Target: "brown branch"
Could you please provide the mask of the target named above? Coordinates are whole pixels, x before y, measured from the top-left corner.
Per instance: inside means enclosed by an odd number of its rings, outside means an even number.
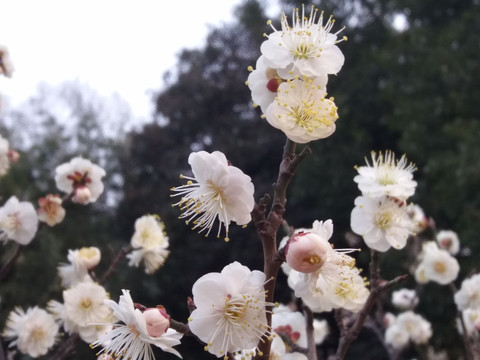
[[[119,251],[117,255],[112,261],[112,262],[109,267],[99,280],[99,284],[105,284],[109,279],[112,275],[116,269],[120,261],[129,253],[134,249],[130,246],[130,245],[125,247],[124,247]]]
[[[314,320],[312,311],[308,306],[304,305],[302,307],[306,322],[307,345],[307,347],[308,351],[306,355],[308,360],[317,360],[316,346],[315,341],[315,337],[313,323]]]
[[[77,346],[80,341],[80,338],[78,334],[73,334],[69,336],[69,338],[60,345],[50,359],[51,360],[63,360],[71,357],[71,355],[75,350]]]
[[[406,279],[408,275],[402,275],[388,281],[379,282],[377,287],[371,289],[370,293],[364,305],[360,311],[353,325],[341,336],[336,355],[336,360],[342,360],[345,356],[352,342],[358,337],[368,315],[378,298],[383,292],[387,291],[402,281]]]
[[[283,217],[285,210],[287,188],[300,162],[312,151],[307,147],[299,154],[295,154],[296,144],[287,138],[285,145],[277,179],[273,186],[274,193],[272,205],[270,211],[265,218],[267,202],[265,196],[255,208],[252,215],[253,220],[257,228],[257,232],[262,242],[264,257],[264,272],[268,280],[265,285],[266,297],[266,302],[272,304],[277,275],[281,264],[282,255],[277,253],[277,234],[278,230],[283,223]],[[258,351],[253,360],[268,360],[271,346],[271,342],[265,335],[258,345]],[[269,328],[271,328],[272,306],[267,306],[267,320]]]
[[[11,270],[15,262],[21,254],[25,246],[18,244],[17,243],[17,248],[16,248],[14,253],[13,254],[7,261],[0,270],[0,281],[4,279]]]

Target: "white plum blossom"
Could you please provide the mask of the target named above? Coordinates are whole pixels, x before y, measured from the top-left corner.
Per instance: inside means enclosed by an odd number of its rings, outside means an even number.
[[[72,200],[80,204],[86,204],[95,202],[102,193],[104,189],[102,179],[106,174],[104,169],[88,160],[81,157],[75,157],[68,162],[58,166],[55,170],[55,179],[57,188],[62,191],[68,194],[72,194]]]
[[[0,209],[0,241],[5,241],[12,240],[21,245],[27,245],[33,240],[38,228],[38,218],[37,213],[33,205],[29,202],[20,201],[13,195]]]
[[[233,221],[239,225],[245,225],[251,221],[251,214],[254,204],[254,187],[249,176],[245,174],[238,168],[229,164],[224,154],[218,151],[211,153],[204,151],[190,153],[188,161],[193,171],[193,177],[180,176],[188,181],[186,185],[171,188],[176,193],[170,196],[181,196],[181,200],[172,206],[179,206],[182,211],[180,218],[185,218],[188,225],[192,221],[194,231],[198,229],[200,233],[206,230],[207,237],[218,218],[219,224],[217,237],[219,237],[223,224],[226,232],[225,241],[229,241],[228,234],[230,221]]]
[[[428,281],[433,281],[439,284],[444,285],[449,284],[457,278],[460,269],[458,261],[453,257],[445,249],[439,249],[436,243],[432,241],[430,241],[423,244],[422,252],[420,255],[421,261],[418,265],[417,271],[422,271],[418,275],[421,280],[425,279]]]
[[[88,271],[94,268],[100,262],[101,256],[100,250],[95,247],[82,247],[81,249],[71,250],[68,251],[67,259],[69,260],[70,264],[62,264],[58,267],[58,271],[63,287],[66,288],[73,286],[81,282],[91,282],[93,281],[88,273]]]
[[[277,96],[279,86],[288,80],[279,76],[276,69],[267,67],[265,63],[265,57],[261,55],[257,61],[255,69],[249,67],[250,73],[247,80],[247,84],[250,88],[254,105],[259,105],[263,113],[265,113],[269,105],[272,104]],[[328,74],[321,74],[314,79],[316,85],[320,88],[325,90],[325,87],[328,81]],[[300,80],[304,80],[304,78],[299,76]]]
[[[355,199],[355,207],[352,211],[351,216],[351,227],[353,232],[363,237],[366,244],[369,248],[382,252],[386,251],[392,247],[396,249],[402,249],[406,245],[408,237],[413,234],[413,221],[409,216],[405,205],[391,198],[386,196],[375,198],[364,196],[360,196]]]
[[[395,348],[399,349],[407,345],[409,341],[410,341],[416,344],[426,344],[432,335],[431,324],[421,316],[411,311],[407,311],[398,315],[392,323],[387,329],[385,335],[385,339],[386,343],[391,345]]]
[[[40,207],[37,211],[39,221],[46,223],[52,227],[61,222],[62,222],[65,216],[66,212],[62,205],[62,200],[59,195],[53,194],[49,194],[45,197],[41,197],[38,201]]]
[[[467,334],[470,336],[474,336],[478,338],[480,331],[480,308],[468,308],[462,311],[463,322],[465,326]],[[462,324],[458,320],[457,327],[460,334],[463,334]]]
[[[480,274],[476,274],[468,278],[464,279],[459,290],[455,293],[454,298],[456,304],[458,309],[462,311],[469,308],[474,309],[480,309]]]
[[[52,315],[43,309],[37,307],[29,308],[25,311],[17,306],[8,316],[5,328],[2,335],[10,342],[10,347],[16,346],[21,353],[26,354],[34,358],[44,355],[52,348],[56,341],[59,328]]]
[[[135,232],[131,240],[131,244],[133,248],[133,252],[127,255],[129,259],[129,265],[138,267],[143,260],[145,271],[148,274],[152,274],[160,268],[164,263],[169,254],[168,248],[169,244],[169,239],[164,230],[165,226],[161,220],[157,215],[144,215],[136,220],[135,225]]]
[[[438,244],[439,247],[448,251],[451,255],[455,255],[458,254],[460,247],[460,242],[457,233],[451,230],[442,230],[437,233],[436,240]]]
[[[298,143],[306,143],[316,140],[325,138],[333,134],[336,128],[335,121],[338,119],[337,108],[332,98],[326,98],[326,93],[325,88],[318,84],[315,80],[309,79],[301,80],[296,78],[281,84],[278,88],[278,93],[274,102],[269,105],[265,113],[266,119],[272,126],[281,130],[291,140]]]
[[[399,160],[396,160],[394,152],[386,151],[385,154],[372,152],[372,165],[366,160],[367,166],[362,166],[356,167],[358,174],[354,179],[363,195],[370,197],[378,197],[389,196],[403,201],[414,194],[417,183],[413,179],[413,172],[417,169],[413,163],[409,163],[404,154]]]
[[[63,291],[63,296],[64,304],[53,300],[48,303],[48,309],[52,312],[59,323],[61,323],[66,332],[70,334],[77,333],[83,341],[90,343],[110,330],[112,321],[113,315],[109,307],[105,302],[109,296],[102,286],[92,282],[83,282],[77,284],[69,289]]]
[[[292,26],[289,25],[286,14],[282,14],[281,21],[281,32],[274,28],[270,20],[268,23],[275,32],[267,35],[268,39],[260,46],[267,66],[278,70],[282,78],[288,78],[294,75],[303,75],[311,77],[321,76],[323,74],[337,74],[344,64],[344,56],[336,44],[345,39],[337,40],[337,36],[343,29],[331,34],[334,21],[331,16],[324,24],[322,11],[318,18],[318,9],[312,6],[309,17],[305,17],[305,10],[303,6],[301,15],[297,9],[292,12]]]
[[[315,221],[311,230],[311,233],[318,235],[327,246],[323,247],[330,250],[326,253],[326,259],[322,261],[323,265],[315,271],[310,273],[302,273],[292,269],[288,273],[288,284],[294,290],[296,297],[301,297],[305,304],[315,312],[329,311],[336,308],[343,308],[353,312],[357,312],[361,309],[367,298],[369,293],[364,280],[355,266],[355,259],[345,254],[345,252],[351,252],[353,249],[337,250],[333,249],[328,240],[331,236],[333,232],[333,224],[331,220],[324,221],[326,222]]]
[[[423,210],[419,205],[415,204],[411,204],[407,205],[407,211],[409,215],[413,222],[413,230],[414,234],[418,234],[425,230],[429,227],[429,222]]]
[[[265,274],[259,271],[251,270],[237,262],[233,262],[222,269],[221,273],[214,272],[204,275],[195,282],[192,289],[193,298],[196,308],[191,314],[189,320],[189,328],[198,338],[206,344],[205,350],[219,357],[228,358],[226,354],[255,348],[261,338],[270,334],[270,330],[267,323],[265,306],[270,304],[265,302],[266,293],[264,288]]]
[[[393,292],[392,295],[392,303],[396,308],[404,310],[413,309],[417,305],[419,300],[415,290],[403,288]]]
[[[96,341],[92,343],[93,348],[100,346],[103,348],[100,352],[110,355],[114,355],[116,359],[132,359],[154,360],[152,345],[157,347],[166,352],[171,353],[181,358],[181,355],[172,347],[179,344],[183,334],[176,331],[170,328],[164,328],[164,331],[152,333],[159,336],[153,336],[148,332],[149,327],[148,322],[153,320],[139,309],[135,307],[134,303],[128,290],[122,290],[123,295],[121,295],[118,304],[110,300],[106,301],[113,311],[117,320],[124,324],[118,323],[113,325],[113,330],[99,337]]]
[[[15,69],[12,61],[10,57],[10,54],[7,47],[4,45],[0,44],[0,75],[4,75],[6,77],[10,78],[12,75]]]

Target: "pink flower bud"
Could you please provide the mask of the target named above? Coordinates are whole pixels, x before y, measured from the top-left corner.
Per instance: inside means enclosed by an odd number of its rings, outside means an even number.
[[[324,264],[327,258],[328,252],[333,250],[328,242],[318,235],[313,233],[308,233],[300,232],[289,239],[285,252],[286,256],[286,261],[291,268],[299,272],[306,273],[311,273],[321,268]]]
[[[88,203],[91,197],[91,193],[89,189],[85,186],[80,186],[76,188],[75,187],[74,194],[72,200],[77,203],[80,204],[84,205]]]
[[[144,317],[146,321],[146,325],[148,334],[152,337],[159,337],[165,333],[166,333],[170,325],[170,316],[166,312],[164,306],[158,306],[155,308],[147,308],[143,313]]]
[[[9,149],[7,155],[11,163],[16,163],[19,159],[20,156],[18,152],[12,149]]]

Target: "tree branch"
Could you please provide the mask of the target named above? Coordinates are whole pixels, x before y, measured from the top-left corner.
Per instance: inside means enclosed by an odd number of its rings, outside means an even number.
[[[11,270],[15,262],[21,254],[25,246],[18,244],[17,243],[17,248],[16,248],[14,253],[13,254],[7,261],[0,270],[0,281],[2,281],[7,275]]]

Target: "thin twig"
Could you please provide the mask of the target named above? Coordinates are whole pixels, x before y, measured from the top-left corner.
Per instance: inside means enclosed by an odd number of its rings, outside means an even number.
[[[306,323],[307,345],[308,353],[306,354],[308,360],[318,360],[316,351],[315,338],[313,323],[314,319],[312,310],[308,307],[308,306],[304,305],[302,307],[303,313],[305,317]]]
[[[340,360],[344,358],[352,342],[358,337],[368,315],[370,311],[380,295],[391,288],[407,278],[408,275],[401,275],[389,281],[379,282],[378,286],[372,289],[364,305],[360,311],[354,323],[348,330],[346,333],[344,333],[340,339],[339,344],[336,355],[336,359]]]
[[[0,281],[2,281],[7,275],[11,270],[15,262],[21,254],[25,246],[18,244],[17,243],[17,247],[15,250],[14,254],[11,256],[0,270]]]
[[[120,250],[115,258],[114,258],[106,272],[105,272],[99,280],[99,284],[105,284],[109,279],[112,275],[116,269],[116,268],[121,260],[126,257],[127,254],[131,252],[133,249],[130,245],[125,247],[124,247]]]

